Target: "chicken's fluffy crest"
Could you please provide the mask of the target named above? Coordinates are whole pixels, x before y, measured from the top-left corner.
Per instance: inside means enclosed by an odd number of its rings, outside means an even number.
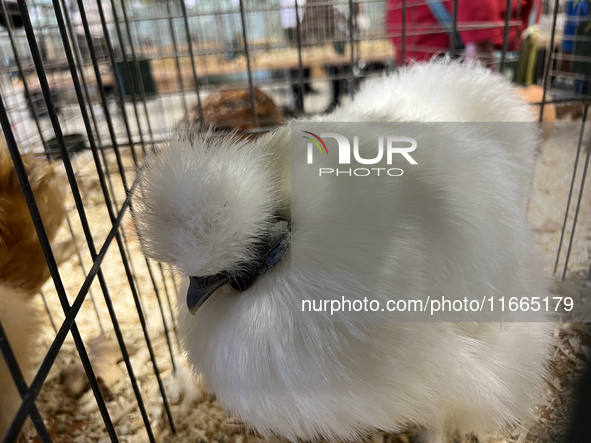
[[[256,236],[266,229],[269,217],[280,200],[279,182],[283,181],[277,168],[277,157],[269,150],[260,150],[257,146],[235,137],[222,137],[211,132],[192,132],[183,130],[175,134],[169,146],[149,160],[142,174],[143,180],[136,199],[135,222],[142,237],[142,246],[147,254],[159,260],[170,264],[184,274],[201,276],[215,274],[223,270],[237,271],[236,267],[248,262],[250,249]],[[278,183],[270,188],[268,183]]]

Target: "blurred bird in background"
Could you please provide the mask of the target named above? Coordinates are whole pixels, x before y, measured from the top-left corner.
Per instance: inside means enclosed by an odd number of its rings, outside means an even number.
[[[202,103],[204,123],[217,130],[246,132],[255,129],[254,118],[255,112],[252,108],[251,98],[248,88],[239,90],[223,90],[210,93]],[[272,98],[258,88],[254,88],[254,101],[256,109],[257,123],[260,128],[274,127],[283,124],[284,120],[281,110],[275,103]],[[181,125],[188,125],[192,126],[200,124],[201,116],[198,104],[188,112],[181,121]]]
[[[27,380],[32,374],[36,357],[42,324],[39,307],[34,298],[50,275],[42,249],[19,181],[3,137],[0,140],[0,321],[23,374]],[[64,189],[64,179],[57,174],[54,165],[50,165],[29,155],[24,155],[23,160],[49,242],[53,242],[66,214]],[[0,358],[0,436],[4,435],[21,403],[21,399],[3,358]],[[64,252],[71,249],[71,245],[65,245],[58,255],[63,259]]]
[[[0,150],[0,280],[22,289],[32,295],[37,294],[50,275],[40,243],[15,171],[3,139]],[[66,214],[63,177],[56,175],[55,167],[26,154],[23,159],[35,198],[49,241],[52,242],[65,218]]]
[[[425,142],[413,152],[420,165],[381,190],[389,200],[388,205],[378,204],[377,196],[347,177],[327,177],[320,191],[307,181],[298,162],[291,164],[290,125],[252,141],[193,131],[177,133],[167,147],[153,154],[140,174],[142,196],[136,196],[134,218],[144,251],[152,258],[169,263],[187,278],[179,296],[180,333],[190,361],[211,387],[222,405],[264,436],[278,435],[291,440],[324,438],[353,439],[375,429],[397,433],[416,426],[421,442],[443,443],[449,430],[480,436],[517,425],[532,412],[542,388],[551,346],[550,329],[545,313],[534,314],[534,323],[391,322],[385,316],[369,322],[347,316],[336,322],[327,312],[310,314],[301,311],[302,299],[368,298],[380,301],[434,297],[531,296],[546,297],[548,293],[525,214],[539,132],[536,125],[507,126],[503,131],[479,130],[480,126],[435,125],[413,126],[412,122],[534,122],[531,111],[504,79],[479,66],[442,61],[407,67],[396,74],[366,82],[351,103],[327,116],[317,116],[308,121],[335,124],[339,133],[351,138],[350,122],[408,123],[407,129],[419,128]],[[349,211],[348,200],[364,202],[367,213]],[[297,247],[301,262],[296,273],[292,255]]]

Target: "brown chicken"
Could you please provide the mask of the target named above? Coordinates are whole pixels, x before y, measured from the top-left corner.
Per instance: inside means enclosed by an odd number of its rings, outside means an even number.
[[[49,277],[49,270],[23,193],[11,159],[3,138],[0,136],[0,321],[25,379],[29,382],[33,373],[38,347],[38,340],[41,335],[42,320],[38,304],[34,297]],[[64,220],[66,213],[62,179],[57,174],[54,167],[25,154],[23,161],[49,241],[53,241],[60,226]],[[21,400],[4,359],[0,355],[0,441],[5,434],[21,404]],[[56,253],[63,259],[63,253]]]
[[[250,94],[248,89],[241,90],[224,90],[210,93],[202,103],[205,124],[221,130],[236,130],[240,132],[251,130],[255,128]],[[255,102],[258,124],[261,128],[278,126],[284,123],[283,116],[280,109],[269,96],[259,89],[254,87]],[[192,125],[200,123],[200,114],[198,106],[194,106],[186,115],[180,123]]]
[[[0,281],[22,289],[28,294],[35,295],[50,275],[25,198],[20,186],[16,172],[3,139],[0,139]],[[24,155],[23,160],[48,239],[52,242],[66,215],[62,178],[57,176],[53,166],[36,160],[32,156]]]

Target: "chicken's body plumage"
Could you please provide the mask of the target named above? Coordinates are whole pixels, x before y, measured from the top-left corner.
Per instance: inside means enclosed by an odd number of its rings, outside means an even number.
[[[217,290],[192,316],[186,307],[188,281],[179,296],[179,320],[184,346],[191,362],[215,392],[221,404],[265,435],[277,434],[293,440],[321,437],[351,439],[374,428],[395,432],[417,425],[428,443],[442,442],[448,429],[480,435],[519,423],[531,412],[540,391],[550,348],[549,326],[543,313],[530,323],[395,323],[382,316],[366,322],[350,317],[332,322],[328,313],[301,313],[302,299],[339,299],[344,294],[381,300],[408,298],[423,300],[430,296],[540,296],[548,295],[524,212],[531,178],[537,131],[529,125],[505,132],[483,132],[473,128],[461,133],[451,126],[432,126],[433,134],[424,134],[423,148],[413,152],[421,166],[385,190],[392,206],[371,207],[373,197],[351,181],[327,178],[323,189],[313,189],[295,163],[290,165],[290,127],[284,127],[255,141],[241,141],[194,134],[178,134],[169,147],[153,156],[142,173],[142,194],[134,215],[145,252],[172,265],[186,276],[207,276],[222,272],[237,273],[252,259],[253,242],[268,230],[277,213],[292,220],[291,244],[305,259],[294,272],[289,254],[257,279],[251,288],[239,293],[227,285]],[[531,122],[529,111],[504,80],[479,67],[442,62],[417,66],[366,84],[350,105],[329,116],[318,116],[311,121],[339,124],[339,133],[351,136],[348,122],[399,122],[411,132],[426,129],[411,122]],[[338,208],[333,202],[367,202],[370,214],[352,210],[346,203]],[[351,226],[367,227],[359,238],[350,237]],[[465,166],[460,174],[449,174],[455,161]],[[360,262],[359,247],[375,252]]]
[[[34,298],[50,275],[44,254],[12,161],[2,135],[0,135],[0,320],[24,378],[29,383],[37,356],[39,340],[42,332],[42,320],[37,302]],[[63,191],[64,180],[56,171],[54,165],[49,165],[43,160],[36,159],[31,155],[24,155],[22,159],[48,239],[52,243],[66,215],[65,198]],[[21,399],[4,359],[0,353],[0,439],[4,436],[21,404]]]
[[[0,281],[22,289],[30,295],[38,294],[42,286],[50,276],[49,270],[23,193],[18,178],[2,136],[0,136]],[[59,229],[66,217],[65,196],[63,190],[65,183],[62,177],[56,173],[55,165],[49,165],[43,160],[38,160],[29,154],[22,157],[27,174],[43,223],[49,241],[53,242]]]

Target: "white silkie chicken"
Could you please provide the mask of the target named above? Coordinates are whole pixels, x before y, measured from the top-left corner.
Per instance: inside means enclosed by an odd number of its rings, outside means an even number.
[[[331,211],[337,211],[334,196],[359,196],[359,182],[328,176],[325,189],[291,195],[292,184],[305,191],[307,184],[290,165],[290,126],[283,127],[256,140],[227,139],[201,133],[178,133],[167,147],[150,157],[141,173],[141,196],[136,199],[135,219],[145,253],[170,264],[188,278],[179,296],[180,332],[190,361],[213,390],[221,404],[263,435],[278,435],[292,440],[322,438],[351,440],[372,429],[396,432],[418,426],[423,442],[443,442],[449,429],[481,435],[514,426],[531,413],[542,387],[551,341],[545,314],[534,314],[537,323],[397,323],[378,316],[374,321],[348,316],[332,322],[329,313],[302,313],[302,299],[363,295],[382,301],[466,293],[479,299],[484,295],[543,297],[548,295],[524,213],[538,135],[535,126],[508,127],[506,131],[482,134],[475,130],[458,135],[456,126],[432,126],[443,133],[422,134],[428,139],[413,152],[420,166],[389,188],[390,208],[375,205],[371,215],[347,212],[339,224],[326,226]],[[398,74],[367,82],[349,105],[328,116],[315,117],[314,122],[531,122],[529,111],[503,79],[476,65],[437,62],[402,69]],[[290,272],[295,248],[312,263],[304,274]],[[382,245],[361,262],[356,255],[364,243]],[[367,226],[359,240],[348,237],[355,226]],[[454,161],[462,158],[462,173],[453,173]],[[362,294],[369,277],[378,283]],[[339,263],[355,264],[339,274]],[[340,123],[340,132],[347,134],[349,124]]]

